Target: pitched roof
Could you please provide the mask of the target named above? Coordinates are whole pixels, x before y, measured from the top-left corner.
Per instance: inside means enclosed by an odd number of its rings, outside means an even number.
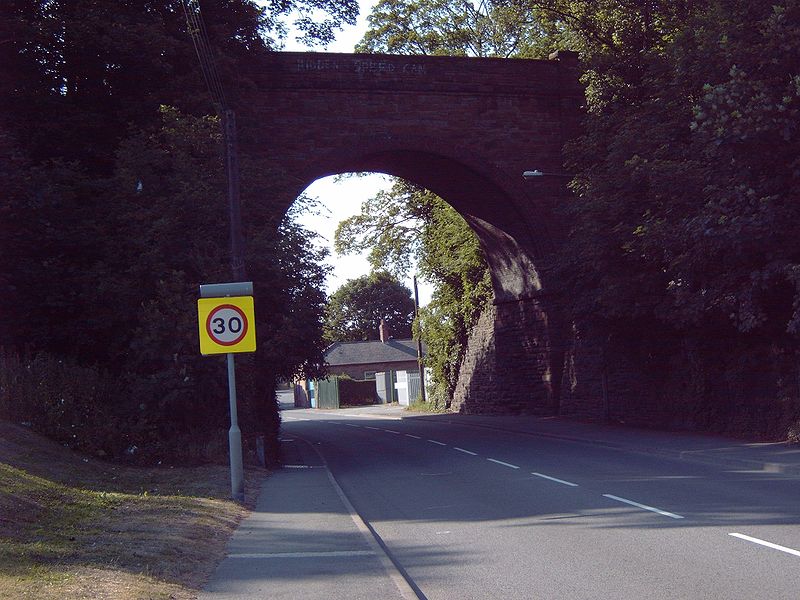
[[[417,344],[413,339],[401,340],[391,339],[385,342],[378,341],[336,342],[327,348],[324,354],[327,364],[334,366],[382,363],[405,362],[417,359]]]

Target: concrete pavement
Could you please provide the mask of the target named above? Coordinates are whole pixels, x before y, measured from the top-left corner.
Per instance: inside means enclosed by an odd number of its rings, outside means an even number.
[[[265,481],[253,513],[242,522],[230,540],[225,558],[199,596],[200,600],[288,599],[292,600],[407,599],[417,598],[391,563],[347,500],[319,456],[300,439],[283,441],[286,466],[274,473]]]

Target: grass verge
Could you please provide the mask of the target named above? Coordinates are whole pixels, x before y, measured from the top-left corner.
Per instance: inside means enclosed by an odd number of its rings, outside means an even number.
[[[250,468],[246,473],[245,493],[250,505],[241,506],[229,500],[230,484],[228,467],[215,465],[189,468],[139,468],[114,465],[76,454],[21,427],[0,421],[0,598],[49,600],[62,599],[193,599],[222,557],[229,536],[251,507],[266,470]]]
[[[415,401],[408,406],[406,410],[410,412],[416,412],[429,413],[442,414],[447,412],[446,408],[442,406],[438,406],[437,404],[430,402]]]

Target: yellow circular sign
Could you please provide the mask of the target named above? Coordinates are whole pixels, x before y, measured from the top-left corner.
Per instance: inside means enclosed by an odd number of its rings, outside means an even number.
[[[253,296],[240,296],[238,297],[206,298],[198,298],[198,323],[201,355],[219,354],[251,352],[256,351],[256,344]]]

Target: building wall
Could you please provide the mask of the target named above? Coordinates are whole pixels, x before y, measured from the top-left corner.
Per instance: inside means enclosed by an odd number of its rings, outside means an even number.
[[[356,380],[363,380],[365,371],[376,372],[406,370],[418,370],[418,365],[417,361],[405,361],[401,362],[377,363],[366,365],[351,365],[329,366],[329,375],[346,375]]]

